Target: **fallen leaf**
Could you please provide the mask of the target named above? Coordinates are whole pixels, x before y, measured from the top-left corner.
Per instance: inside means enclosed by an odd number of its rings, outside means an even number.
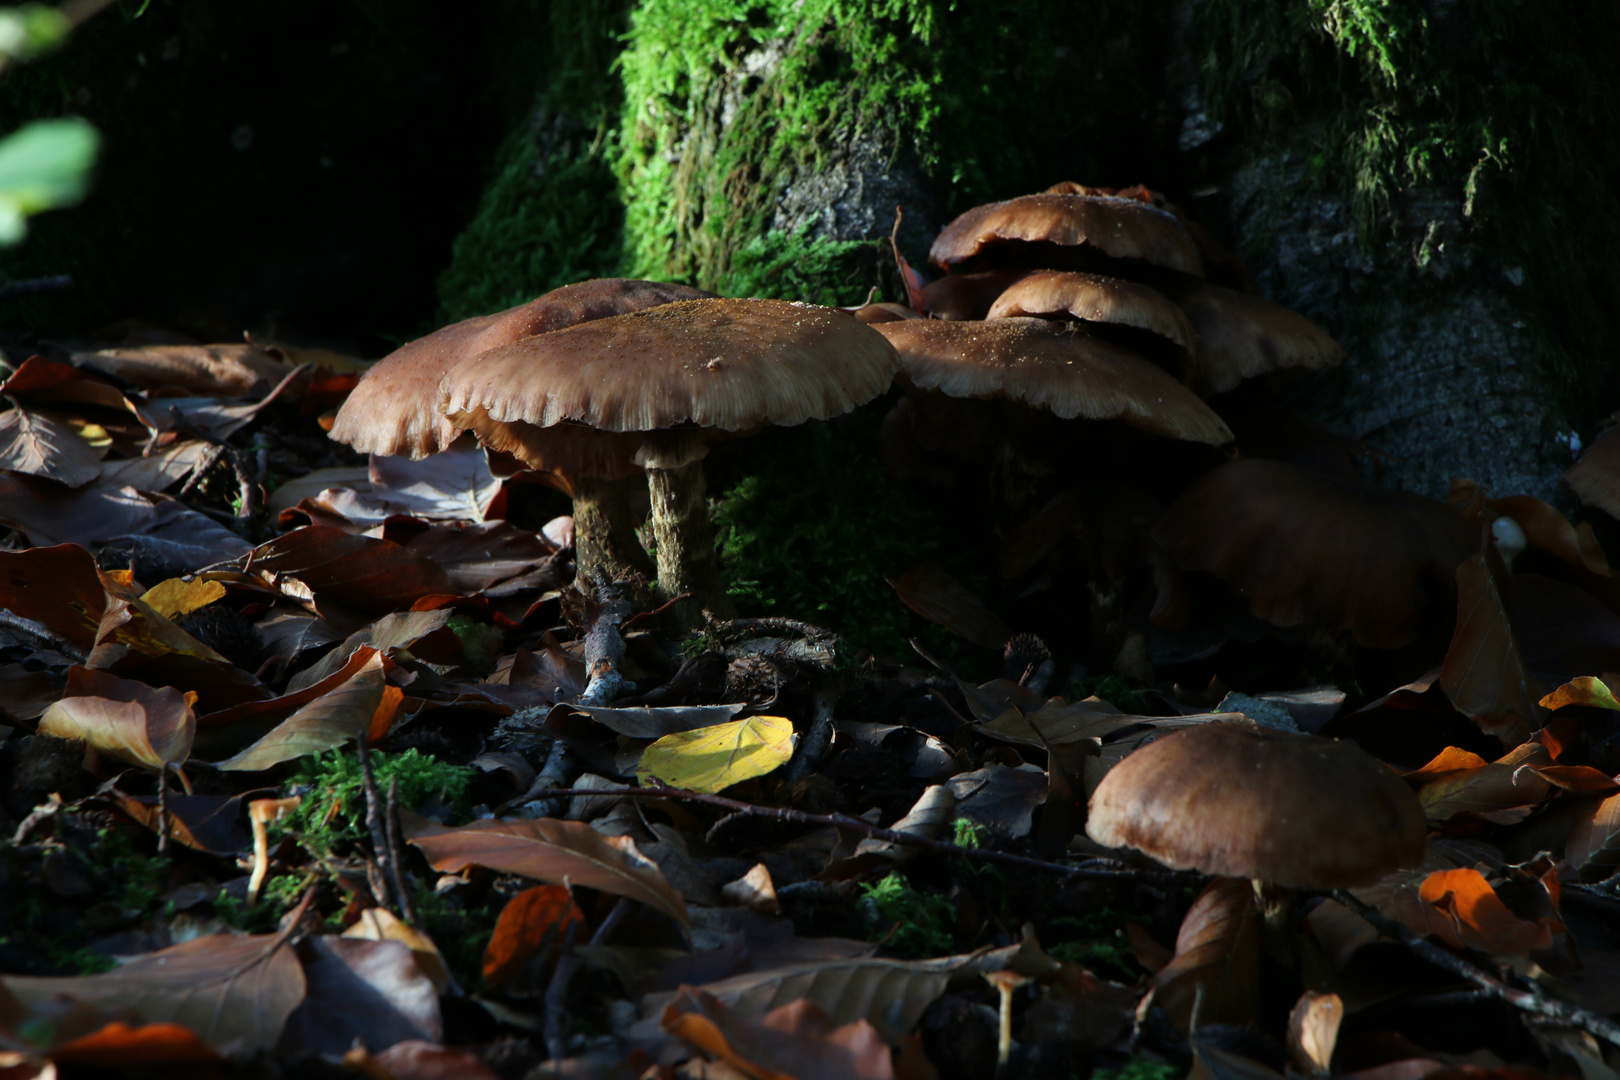
[[[358,920],[344,932],[342,936],[377,941],[396,941],[407,946],[421,971],[433,984],[437,992],[444,993],[450,984],[449,971],[437,946],[426,934],[400,919],[384,908],[369,908],[362,912]]]
[[[1607,684],[1601,679],[1589,676],[1583,676],[1566,683],[1541,699],[1540,706],[1550,711],[1569,706],[1583,706],[1620,711],[1620,701],[1617,701]]]
[[[1540,743],[1522,743],[1496,762],[1487,762],[1471,753],[1452,746],[1420,769],[1406,776],[1407,781],[1417,785],[1417,794],[1429,821],[1443,823],[1463,813],[1471,813],[1497,823],[1509,824],[1526,819],[1535,807],[1554,793],[1555,785],[1541,774],[1538,767],[1552,765],[1551,753]]]
[[[451,829],[414,815],[406,815],[406,832],[410,842],[420,849],[434,868],[444,873],[455,873],[473,864],[550,883],[587,887],[636,900],[670,916],[684,926],[689,922],[684,901],[628,837],[604,837],[585,823],[552,819],[519,820],[484,820]]]
[[[1474,554],[1457,567],[1458,615],[1456,630],[1441,669],[1440,684],[1454,706],[1510,748],[1523,742],[1540,723],[1524,666],[1504,606],[1484,554]]]
[[[221,771],[260,771],[303,756],[317,754],[344,744],[368,729],[382,701],[385,686],[384,663],[381,653],[373,653],[357,671],[341,684],[302,707],[249,747],[216,765]]]
[[[660,1023],[669,1032],[759,1080],[892,1080],[894,1075],[890,1048],[864,1018],[835,1028],[827,1014],[810,1001],[794,1001],[757,1018],[734,1014],[712,995],[684,986],[665,1008]]]
[[[243,565],[275,585],[286,579],[296,580],[316,595],[357,610],[380,613],[405,609],[425,595],[450,593],[450,582],[441,568],[392,542],[351,535],[327,526],[311,526],[290,532],[255,549]]]
[[[1562,932],[1563,926],[1546,919],[1531,922],[1514,915],[1477,870],[1469,868],[1433,871],[1423,881],[1418,890],[1419,899],[1449,919],[1454,927],[1454,943],[1496,955],[1522,956],[1550,947],[1555,932]]]
[[[272,935],[202,937],[139,957],[112,971],[100,975],[42,978],[0,975],[0,985],[26,1007],[59,995],[108,1011],[128,1010],[145,1023],[175,1023],[189,1029],[220,1052],[241,1057],[274,1048],[286,1021],[307,993],[304,972],[289,942],[300,920],[295,916],[285,931]],[[307,908],[307,901],[295,910],[299,918]]]
[[[116,1070],[218,1061],[220,1054],[188,1028],[174,1023],[156,1023],[133,1026],[116,1020],[100,1030],[50,1047],[49,1056],[57,1064]]]
[[[392,1080],[500,1080],[500,1076],[469,1051],[454,1047],[448,1047],[420,1040],[407,1040],[395,1044],[374,1057],[375,1061],[385,1069]]]
[[[147,590],[140,598],[159,613],[168,619],[174,619],[202,608],[224,597],[227,591],[225,585],[218,581],[198,578],[188,581],[178,578],[170,578]]]
[[[733,720],[738,713],[748,708],[746,704],[657,708],[644,707],[606,708],[575,706],[576,711],[583,713],[614,732],[631,738],[656,739],[672,734],[708,728]]]
[[[979,598],[936,563],[924,563],[907,571],[897,579],[886,578],[905,605],[922,617],[943,627],[959,637],[986,648],[1000,650],[1012,636],[1011,630]]]
[[[574,900],[570,889],[561,885],[542,885],[525,890],[508,901],[498,918],[483,957],[483,976],[486,987],[496,993],[509,992],[514,986],[530,995],[542,992],[549,968],[561,951],[569,923],[583,926],[585,917]],[[520,980],[535,959],[543,954],[545,972],[536,972],[534,978]]]
[[[1337,993],[1320,993],[1307,990],[1299,999],[1289,1017],[1287,1035],[1289,1051],[1295,1065],[1308,1075],[1321,1076],[1329,1075],[1340,1026],[1345,1016],[1344,1002]]]
[[[270,352],[252,345],[227,343],[212,345],[152,345],[73,354],[75,360],[114,375],[144,389],[175,387],[199,394],[231,397],[245,394],[261,383],[272,383],[285,377],[291,367]]]
[[[101,471],[100,455],[67,425],[44,415],[32,413],[16,405],[0,415],[0,469],[49,479],[73,487],[79,487],[98,478]]]
[[[766,774],[786,763],[792,756],[795,740],[792,721],[784,717],[756,716],[690,731],[673,733],[657,740],[645,749],[636,770],[638,778],[652,777],[674,787],[714,794],[739,782]]]
[[[1565,859],[1587,880],[1606,876],[1620,866],[1620,794],[1593,802],[1586,807],[1569,832],[1565,848]]]
[[[400,942],[320,935],[307,938],[297,946],[308,986],[306,998],[287,1019],[277,1049],[283,1054],[340,1056],[357,1042],[380,1050],[406,1040],[438,1041],[443,1034],[437,991],[417,965],[408,946]]]
[[[1180,925],[1173,959],[1151,978],[1156,1003],[1164,1007],[1181,1032],[1189,1033],[1195,1001],[1201,996],[1199,1024],[1249,1024],[1255,1020],[1259,1005],[1259,967],[1262,920],[1252,883],[1248,879],[1218,878],[1211,881],[1194,901]]]
[[[39,723],[38,732],[64,739],[82,739],[98,751],[138,767],[160,771],[188,760],[197,728],[190,697],[171,687],[158,688],[75,665],[70,669],[63,698],[45,711]]]
[[[40,624],[45,630],[86,651],[94,645],[107,599],[92,553],[76,544],[63,544],[50,547],[36,547],[20,551],[0,551],[0,607],[16,617]]]

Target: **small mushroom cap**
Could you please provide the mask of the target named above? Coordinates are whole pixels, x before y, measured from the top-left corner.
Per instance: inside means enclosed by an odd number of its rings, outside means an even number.
[[[330,436],[362,452],[381,455],[407,455],[417,460],[447,448],[460,432],[441,412],[440,380],[450,368],[505,344],[584,322],[667,303],[712,295],[687,286],[630,279],[594,279],[556,289],[524,304],[499,313],[462,320],[406,344],[374,365],[340,408]]]
[[[854,309],[845,309],[859,321],[868,325],[907,319],[917,319],[923,317],[920,313],[905,305],[888,302],[866,303]]]
[[[835,309],[777,300],[699,299],[594,321],[510,344],[451,370],[443,381],[448,413],[470,415],[481,408],[493,421],[525,423],[545,427],[572,420],[603,431],[646,432],[684,424],[733,432],[771,423],[788,426],[845,413],[887,390],[899,362],[893,349],[878,331]]]
[[[1297,889],[1365,886],[1422,860],[1427,829],[1421,803],[1402,779],[1354,744],[1320,737],[1272,732],[1237,724],[1213,723],[1176,731],[1130,754],[1104,777],[1090,800],[1087,833],[1105,847],[1132,847],[1170,867],[1232,877],[1247,877]]]
[[[1175,297],[1191,321],[1197,336],[1197,362],[1193,385],[1203,395],[1233,390],[1244,380],[1267,372],[1285,369],[1316,370],[1340,364],[1345,352],[1326,332],[1296,312],[1263,298],[1201,281],[1176,291]]]
[[[1133,259],[1202,277],[1200,258],[1194,241],[1172,214],[1142,202],[1110,196],[1075,194],[1037,194],[977,207],[960,216],[943,229],[931,247],[930,260],[940,267],[953,268],[1003,245],[1023,243],[1045,243],[1066,247],[1090,247],[1113,259]]]
[[[1002,398],[1046,409],[1062,419],[1116,420],[1153,434],[1216,445],[1231,441],[1233,435],[1222,420],[1201,400],[1155,364],[1073,326],[1025,317],[983,321],[912,321],[888,323],[875,327],[899,349],[902,369],[915,387],[962,398]]]
[[[1601,435],[1589,446],[1576,463],[1564,473],[1564,479],[1583,504],[1597,508],[1613,517],[1620,518],[1620,428],[1614,428]]]
[[[1117,278],[1080,272],[1039,271],[1026,275],[1008,287],[989,309],[989,319],[1022,316],[1057,318],[1068,316],[1083,322],[1129,328],[1156,336],[1173,346],[1177,370],[1190,371],[1197,334],[1190,319],[1174,302],[1151,287]]]
[[[1431,592],[1440,597],[1452,593],[1456,567],[1478,549],[1478,531],[1466,518],[1441,502],[1344,478],[1326,476],[1283,462],[1250,458],[1225,463],[1201,478],[1170,506],[1153,527],[1153,538],[1181,568],[1209,573],[1247,596],[1252,614],[1279,627],[1315,624],[1335,633],[1349,630],[1363,646],[1396,648],[1414,640]]]
[[[920,313],[930,318],[953,321],[985,319],[997,299],[1005,290],[1030,272],[1021,266],[969,273],[949,273],[921,288],[918,299]]]

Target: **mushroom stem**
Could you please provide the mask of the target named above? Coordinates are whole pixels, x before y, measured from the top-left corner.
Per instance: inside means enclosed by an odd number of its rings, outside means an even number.
[[[686,618],[695,624],[694,612],[705,608],[721,619],[736,616],[720,570],[708,508],[702,462],[700,458],[667,469],[648,464],[647,472],[657,550],[658,586],[670,598],[687,592],[693,597]]]
[[[638,475],[613,480],[571,479],[574,490],[575,552],[578,573],[588,576],[592,569],[600,568],[613,578],[621,578],[626,570],[634,570],[649,578],[657,575],[657,569],[637,537],[630,501],[632,486],[640,480]]]
[[[1291,971],[1297,966],[1298,956],[1294,920],[1297,908],[1298,892],[1294,889],[1258,879],[1251,879],[1258,907],[1263,916],[1264,924],[1262,942],[1265,952],[1287,970]]]

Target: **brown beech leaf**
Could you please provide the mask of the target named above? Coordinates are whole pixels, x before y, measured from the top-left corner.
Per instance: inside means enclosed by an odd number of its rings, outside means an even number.
[[[710,994],[684,986],[664,1009],[660,1023],[666,1030],[757,1080],[892,1080],[894,1073],[890,1049],[870,1023],[861,1019],[835,1028],[827,1014],[813,1003],[801,998],[759,1017],[744,1016],[729,1010]]]
[[[1486,762],[1473,753],[1451,746],[1420,769],[1405,776],[1408,782],[1417,785],[1417,793],[1429,821],[1445,822],[1462,813],[1472,813],[1498,824],[1511,824],[1526,819],[1535,807],[1554,793],[1555,785],[1538,770],[1552,765],[1551,753],[1541,743],[1522,743],[1496,762]]]
[[[1236,878],[1216,878],[1208,884],[1188,911],[1179,930],[1174,958],[1151,979],[1156,1002],[1165,1008],[1182,1033],[1190,1032],[1193,1008],[1202,984],[1199,1023],[1249,1024],[1255,1020],[1259,1004],[1259,966],[1262,920],[1252,881]]]
[[[308,899],[298,907],[286,930],[274,935],[206,936],[148,954],[104,974],[75,977],[0,976],[0,985],[27,1008],[58,995],[107,1011],[129,1011],[144,1023],[179,1023],[222,1053],[246,1056],[275,1047],[287,1019],[306,997],[305,973],[289,941],[308,905]]]
[[[307,938],[297,946],[309,989],[301,1005],[287,1019],[278,1046],[281,1053],[340,1056],[358,1041],[364,1046],[383,1049],[406,1040],[438,1041],[443,1033],[437,991],[417,965],[408,946],[400,942],[320,935]]]
[[[350,535],[330,526],[311,526],[291,531],[255,549],[245,564],[272,584],[293,578],[317,596],[360,611],[379,613],[405,609],[425,595],[452,593],[448,577],[440,567],[392,542]]]
[[[1441,669],[1440,684],[1454,706],[1510,748],[1523,742],[1540,723],[1524,666],[1499,592],[1484,554],[1474,554],[1457,567],[1458,617],[1456,629]]]
[[[380,653],[373,653],[357,671],[340,685],[302,707],[249,747],[216,765],[217,769],[231,771],[259,771],[302,756],[320,753],[341,745],[367,730],[383,700],[385,685],[384,661]]]
[[[543,885],[525,890],[512,898],[502,910],[484,954],[483,975],[486,987],[495,992],[507,992],[530,965],[532,960],[544,953],[543,966],[549,966],[562,949],[568,927],[572,923],[583,926],[585,916],[574,901],[570,889],[561,885]],[[537,978],[520,987],[532,994],[544,989]]]
[[[1603,799],[1594,801],[1585,807],[1569,833],[1565,849],[1565,858],[1585,879],[1603,878],[1620,866],[1620,794]]]
[[[612,708],[575,706],[576,711],[583,713],[617,734],[632,738],[657,739],[667,735],[712,727],[735,719],[737,714],[750,708],[745,703],[718,705],[656,708],[642,707]]]
[[[94,352],[73,354],[76,360],[117,376],[141,388],[175,387],[201,395],[236,396],[246,394],[261,382],[275,383],[285,377],[292,368],[274,354],[251,344],[227,343],[211,345],[155,345],[107,349]]]
[[[897,579],[887,578],[905,605],[924,618],[943,627],[959,637],[986,648],[1000,650],[1012,636],[1011,632],[980,598],[935,563],[923,563],[907,571]]]
[[[182,764],[189,756],[197,728],[192,708],[192,697],[171,687],[159,688],[74,665],[69,671],[64,697],[45,711],[37,728],[41,733],[67,739],[82,739],[97,750],[134,766],[161,771],[172,765]]]
[[[39,624],[42,628],[85,651],[94,646],[107,599],[92,553],[77,544],[62,544],[50,547],[35,547],[20,551],[0,551],[0,606],[12,615]]]
[[[408,946],[417,965],[439,993],[444,993],[451,982],[449,971],[437,946],[428,936],[397,917],[384,908],[371,908],[362,912],[359,919],[343,933],[344,937],[380,941],[396,941]]]
[[[98,478],[101,471],[101,462],[95,450],[67,425],[46,416],[27,411],[19,406],[0,414],[0,469],[47,478],[76,488]]]
[[[587,887],[636,900],[666,914],[685,926],[689,920],[684,901],[651,860],[644,857],[628,837],[605,837],[583,822],[548,819],[522,820],[483,820],[449,829],[416,815],[406,815],[406,832],[410,842],[420,848],[435,869],[449,874],[475,864],[500,872],[516,874],[552,884],[568,884]]]
[[[1572,705],[1593,707],[1620,712],[1620,701],[1616,700],[1610,688],[1604,680],[1589,676],[1583,676],[1566,683],[1544,697],[1538,704],[1550,711]]]
[[[1290,1055],[1297,1066],[1308,1075],[1325,1076],[1331,1074],[1331,1063],[1340,1027],[1345,1015],[1344,1003],[1338,994],[1306,991],[1299,999],[1289,1017],[1287,1039]]]

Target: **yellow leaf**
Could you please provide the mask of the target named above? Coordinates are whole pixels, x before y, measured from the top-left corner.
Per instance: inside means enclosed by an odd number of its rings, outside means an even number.
[[[174,619],[206,606],[226,595],[226,587],[218,581],[197,579],[190,582],[177,578],[171,578],[147,590],[141,599],[166,618]]]
[[[1609,688],[1601,679],[1583,675],[1563,685],[1543,698],[1539,704],[1550,711],[1569,705],[1583,705],[1616,711],[1620,711],[1620,701],[1616,700]]]
[[[794,743],[792,721],[782,717],[758,716],[664,736],[648,746],[638,767],[638,777],[650,776],[672,786],[713,794],[738,782],[768,773],[790,760]]]

